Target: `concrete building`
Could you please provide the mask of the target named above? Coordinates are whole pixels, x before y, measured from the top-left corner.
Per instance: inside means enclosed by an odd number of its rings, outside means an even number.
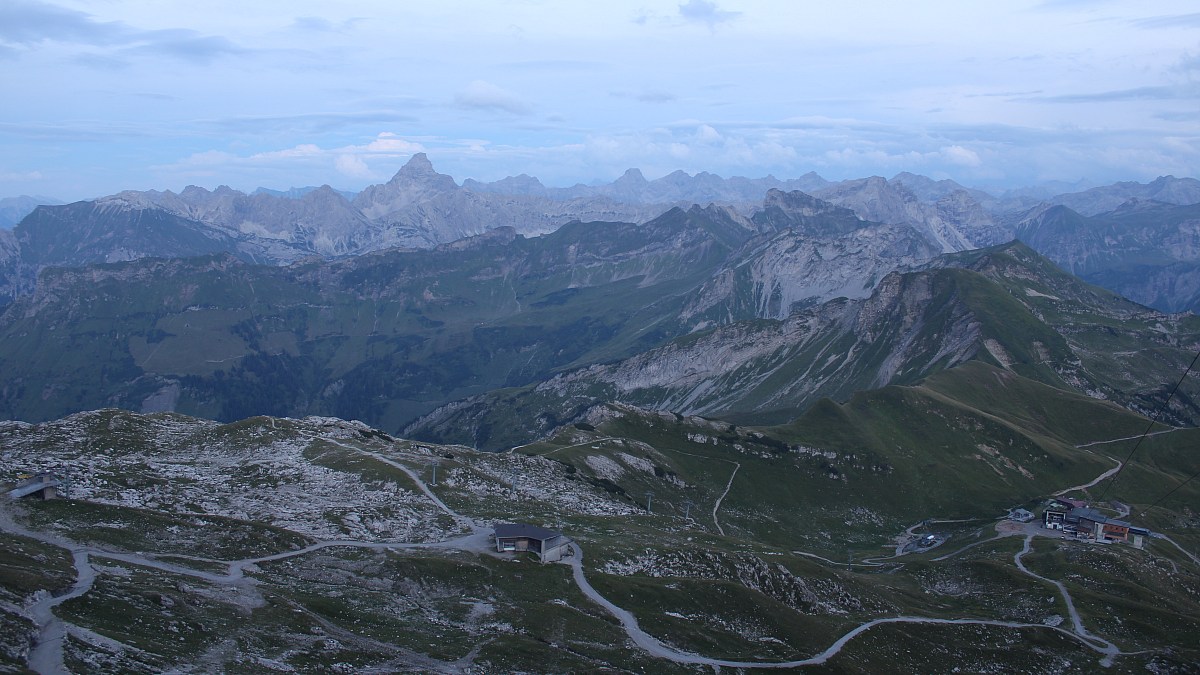
[[[43,472],[22,480],[8,494],[11,499],[18,499],[29,496],[45,499],[54,499],[58,497],[59,488],[62,483],[56,474],[49,472]]]
[[[497,552],[516,552],[527,551],[537,553],[541,562],[555,562],[571,554],[570,544],[571,540],[560,533],[533,524],[495,524],[494,531]]]

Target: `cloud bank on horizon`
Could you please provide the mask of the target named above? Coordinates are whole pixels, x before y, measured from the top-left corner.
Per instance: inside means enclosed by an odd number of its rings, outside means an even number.
[[[351,190],[389,178],[414,152],[426,152],[441,172],[488,181],[526,172],[553,186],[612,179],[634,166],[653,178],[678,169],[724,175],[796,177],[813,170],[830,179],[911,172],[999,189],[1052,180],[1102,182],[1200,174],[1200,16],[1189,0],[1144,3],[1038,0],[1009,3],[800,3],[783,0],[622,0],[601,4],[524,0],[509,2],[392,3],[388,2],[162,3],[151,0],[6,0],[0,6],[0,63],[6,101],[0,112],[0,196],[43,194],[74,200],[130,189],[179,189],[186,185],[282,188],[326,183]]]

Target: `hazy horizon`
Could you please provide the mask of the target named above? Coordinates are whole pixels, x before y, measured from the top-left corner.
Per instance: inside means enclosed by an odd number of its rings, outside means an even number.
[[[1199,12],[1182,0],[1149,4],[1049,0],[1000,5],[872,2],[850,6],[723,0],[625,1],[596,6],[529,1],[506,3],[157,3],[144,0],[11,0],[0,6],[0,61],[7,97],[0,127],[0,196],[36,194],[71,200],[135,190],[227,185],[244,191],[328,184],[350,191],[388,180],[414,152],[427,152],[440,173],[487,182],[525,172],[551,187],[611,181],[633,166],[652,179],[679,170],[728,176],[795,178],[812,171],[831,181],[907,171],[994,191],[1053,181],[1091,185],[1200,175]]]

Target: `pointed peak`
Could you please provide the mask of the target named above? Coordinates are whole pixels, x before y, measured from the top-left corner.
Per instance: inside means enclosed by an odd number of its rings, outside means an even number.
[[[398,170],[389,183],[407,183],[424,184],[441,189],[450,190],[458,187],[453,178],[447,175],[441,174],[436,171],[424,152],[414,154],[406,164]]]
[[[419,170],[423,172],[435,172],[433,165],[424,152],[420,152],[414,154],[404,166],[403,169]]]
[[[617,182],[634,182],[643,183],[647,182],[640,169],[634,168],[630,168],[619,178]]]

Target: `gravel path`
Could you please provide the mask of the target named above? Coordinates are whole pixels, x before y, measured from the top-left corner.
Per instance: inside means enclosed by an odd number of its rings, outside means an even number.
[[[26,610],[39,628],[39,638],[29,657],[29,667],[40,673],[66,673],[61,649],[67,626],[52,613],[54,607],[91,589],[97,573],[90,559],[96,557],[147,567],[217,583],[252,587],[257,582],[245,576],[247,568],[260,563],[278,561],[332,547],[350,547],[374,549],[455,549],[490,554],[489,529],[453,510],[434,494],[415,471],[383,455],[329,439],[321,439],[366,455],[403,471],[429,499],[471,533],[450,540],[420,544],[339,540],[324,540],[296,550],[234,561],[220,561],[171,554],[172,557],[227,564],[227,573],[219,574],[190,568],[163,561],[152,555],[110,551],[76,544],[47,533],[33,531],[15,523],[5,509],[0,506],[0,529],[66,549],[72,553],[77,579],[66,594],[56,597],[44,592]],[[893,623],[969,625],[1054,630],[1069,636],[1102,655],[1101,665],[1108,667],[1121,651],[1110,642],[1087,631],[1065,586],[1060,582],[1037,575],[1024,566],[1021,558],[1030,551],[1034,534],[1028,534],[1022,551],[1014,555],[1014,564],[1025,574],[1055,586],[1065,600],[1072,621],[1073,631],[1037,624],[980,619],[946,619],[907,616],[887,617],[866,622],[849,631],[822,652],[807,659],[781,662],[755,662],[711,658],[673,648],[642,630],[633,614],[611,602],[592,587],[583,571],[583,551],[579,543],[571,543],[574,555],[561,562],[571,567],[574,580],[586,597],[600,605],[618,620],[631,641],[639,648],[654,656],[681,663],[734,668],[791,668],[824,664],[854,638],[876,626]],[[724,491],[714,504],[712,515],[718,531],[724,535],[717,513],[741,466],[738,462],[723,459],[735,465]],[[1066,489],[1056,494],[1094,486],[1121,468],[1116,466],[1087,484]],[[983,541],[934,560],[944,560]]]
[[[724,491],[714,504],[712,515],[716,528],[721,535],[725,534],[723,529],[718,520],[718,511],[724,498],[727,496],[732,486],[733,481],[741,465],[734,461],[735,467],[731,474]]]
[[[743,661],[711,658],[671,647],[642,630],[632,613],[614,604],[594,589],[587,580],[582,568],[583,552],[578,543],[573,543],[574,555],[560,562],[571,566],[575,583],[587,597],[603,607],[620,622],[627,635],[636,646],[654,656],[678,663],[706,665],[716,667],[774,669],[786,669],[823,664],[842,650],[852,639],[876,626],[894,623],[955,625],[979,625],[1009,628],[1034,628],[1056,631],[1072,637],[1091,649],[1105,655],[1106,660],[1111,663],[1111,650],[1099,646],[1083,636],[1055,627],[1038,624],[979,619],[946,619],[905,616],[881,618],[864,623],[849,631],[822,652],[812,657],[800,660],[777,662]],[[1091,639],[1103,641],[1090,635]]]
[[[1027,569],[1020,558],[1030,552],[1034,535],[1030,534],[1025,537],[1022,550],[1014,555],[1013,561],[1020,571],[1032,577],[1053,585],[1058,589],[1066,604],[1073,626],[1073,633],[1080,638],[1093,649],[1105,655],[1101,662],[1104,667],[1110,667],[1115,656],[1122,653],[1114,644],[1087,631],[1067,589],[1061,582],[1043,577]]]

